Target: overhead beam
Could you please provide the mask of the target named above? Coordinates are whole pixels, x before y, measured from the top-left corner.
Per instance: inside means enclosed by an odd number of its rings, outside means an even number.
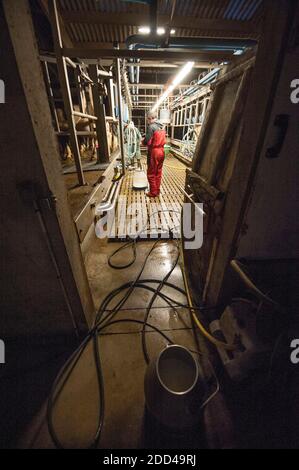
[[[200,52],[192,50],[145,50],[114,49],[91,49],[86,47],[84,48],[63,48],[62,51],[63,56],[70,57],[77,57],[83,59],[115,58],[130,58],[156,60],[185,60],[183,61],[191,60],[197,62],[203,62],[203,61],[211,63],[221,62],[230,60],[235,56],[231,53],[220,51],[208,51]]]
[[[138,98],[144,98],[155,99],[159,97],[159,94],[153,95],[139,94],[139,93],[135,95],[131,95],[134,96],[138,96]]]
[[[136,67],[149,68],[179,68],[185,61],[183,58],[174,62],[148,61],[143,60],[137,63],[130,63],[130,66]],[[79,43],[75,43],[73,47],[76,49],[110,49],[113,47],[113,43],[85,43],[81,42]],[[85,57],[85,62],[87,65],[92,64],[99,64],[104,67],[109,67],[113,64],[111,59],[86,59]],[[198,69],[205,69],[210,67],[210,61],[201,61],[194,64],[193,68]],[[47,61],[51,61],[55,62],[55,58],[52,58]],[[40,57],[45,57],[44,55]]]
[[[166,68],[177,68],[181,67],[182,63],[166,63],[154,61],[141,61],[137,63],[129,63],[130,67],[152,68],[157,68],[161,69]],[[210,63],[211,62],[201,62],[203,63],[198,63],[193,66],[193,68],[202,68],[204,69],[209,67]]]
[[[134,83],[136,84],[129,84],[130,89],[131,88],[133,87],[137,87],[140,89],[163,89],[165,86],[165,82],[164,84],[160,84],[154,83],[156,84],[147,83],[149,84],[145,83],[138,84]],[[178,87],[179,89],[182,88],[187,88],[191,85],[181,85],[181,83]]]
[[[220,19],[204,19],[187,16],[174,16],[172,20],[172,28],[190,28],[199,30],[201,35],[210,35],[213,31],[213,38],[218,31],[220,38],[225,33],[241,34],[241,37],[247,36],[251,38],[257,38],[260,33],[260,28],[254,23],[250,21],[244,21]],[[145,14],[123,13],[107,13],[95,11],[61,11],[61,15],[65,23],[109,24],[116,25],[143,26],[149,24],[149,15]],[[167,26],[169,22],[169,15],[158,15],[158,26]]]

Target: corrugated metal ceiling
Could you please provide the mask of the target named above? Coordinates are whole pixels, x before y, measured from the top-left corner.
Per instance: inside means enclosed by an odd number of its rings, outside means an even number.
[[[250,20],[258,12],[263,0],[176,0],[175,14],[185,16],[190,16],[208,19],[218,19],[223,18],[241,20]],[[147,5],[140,3],[121,0],[59,0],[61,8],[66,11],[99,11],[109,13],[144,13],[148,11]],[[158,12],[163,15],[170,15],[172,6],[172,0],[160,0],[158,3]]]
[[[200,27],[196,27],[196,19],[240,21],[256,25],[258,24],[261,18],[263,10],[263,0],[176,0],[175,16],[180,17],[190,17],[194,18],[194,22],[190,24],[190,28],[182,28],[176,27],[176,36],[200,36],[203,32]],[[85,42],[99,42],[103,43],[116,41],[120,42],[124,42],[129,35],[138,33],[138,27],[131,24],[117,24],[117,22],[103,24],[95,22],[75,21],[77,22],[67,22],[66,27],[68,33],[71,39],[74,43]],[[62,12],[89,12],[118,13],[148,14],[148,6],[144,4],[131,2],[120,0],[59,0],[60,8]],[[255,34],[242,33],[242,31],[235,32],[235,31],[230,32],[226,30],[221,31],[218,26],[217,32],[217,36],[228,37],[255,37]],[[172,0],[160,0],[158,3],[158,13],[161,15],[170,15],[172,4]],[[205,29],[204,34],[206,36],[215,37],[215,31]]]

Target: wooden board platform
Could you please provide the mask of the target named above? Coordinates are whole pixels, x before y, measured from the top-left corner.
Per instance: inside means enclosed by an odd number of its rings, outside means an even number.
[[[134,171],[128,171],[122,183],[120,191],[116,210],[115,225],[109,237],[109,240],[127,240],[135,237],[139,232],[142,239],[164,238],[179,237],[180,229],[180,213],[184,197],[180,187],[185,188],[185,174],[186,166],[180,161],[172,156],[167,156],[164,162],[160,196],[155,198],[149,198],[145,196],[145,190],[137,190],[133,189],[133,181]],[[141,162],[142,168],[146,173],[146,158],[142,157]]]

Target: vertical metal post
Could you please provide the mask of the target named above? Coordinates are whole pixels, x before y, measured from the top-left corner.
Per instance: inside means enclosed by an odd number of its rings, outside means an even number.
[[[105,108],[99,93],[98,72],[97,65],[90,65],[89,68],[90,75],[93,82],[92,91],[93,103],[94,109],[94,113],[97,118],[96,125],[96,131],[98,143],[97,154],[97,163],[105,163],[109,162],[109,154],[110,156],[106,127],[106,123]]]
[[[111,115],[114,120],[115,118],[115,109],[114,92],[114,88],[113,79],[110,78],[108,81],[108,96],[110,111],[110,115]]]
[[[120,60],[118,57],[116,60],[116,75],[117,81],[116,79],[117,89],[118,106],[119,124],[119,132],[121,156],[123,174],[125,174],[125,159],[124,142],[123,127],[122,108],[122,104],[121,83],[120,64]]]
[[[199,119],[198,113],[199,107],[199,99],[197,99],[195,107],[195,124],[197,124]]]
[[[150,5],[150,23],[151,33],[152,35],[156,35],[157,25],[157,13],[158,1],[156,0],[152,0],[149,5]]]
[[[84,176],[82,168],[81,159],[77,137],[73,111],[71,92],[68,79],[66,60],[62,55],[61,50],[63,46],[62,41],[58,15],[57,4],[56,0],[54,0],[49,2],[49,10],[53,35],[55,53],[56,55],[58,72],[61,89],[68,125],[70,136],[70,142],[72,151],[74,156],[78,179],[80,186],[85,184]]]

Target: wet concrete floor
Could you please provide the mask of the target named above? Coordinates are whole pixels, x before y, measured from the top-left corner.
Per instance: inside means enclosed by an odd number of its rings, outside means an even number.
[[[220,395],[213,400],[213,408],[209,403],[204,413],[204,429],[200,427],[190,434],[178,436],[166,433],[149,418],[145,410],[143,382],[146,366],[141,345],[141,333],[142,325],[128,322],[110,326],[102,332],[98,338],[105,386],[105,414],[104,425],[99,445],[100,448],[206,448],[208,438],[211,444],[217,433],[213,426],[213,416],[221,404]],[[87,447],[96,429],[99,410],[99,397],[93,352],[92,341],[84,352],[55,405],[54,424],[57,433],[65,448],[82,448]],[[95,304],[99,306],[101,302],[109,292],[136,277],[152,244],[151,241],[138,242],[136,263],[124,270],[113,269],[108,266],[108,256],[122,244],[94,239],[85,258],[86,267]],[[164,332],[176,343],[198,352],[198,337],[193,328],[188,309],[180,309],[178,314],[171,307],[152,309],[148,321]],[[172,266],[177,256],[177,248],[174,241],[161,241],[149,259],[142,275],[143,279],[162,279]],[[44,407],[36,417],[20,443],[20,447],[47,448],[54,447],[47,429]],[[130,296],[124,307],[128,310],[118,312],[116,319],[133,318],[143,321],[145,309],[153,293],[139,289]],[[146,340],[150,357],[155,357],[168,343],[159,333],[147,329]],[[183,289],[183,280],[180,266],[177,265],[168,281]],[[129,249],[122,252],[113,259],[114,264],[123,264],[129,261],[132,253]],[[163,289],[164,293],[186,304],[186,296],[168,287]],[[154,307],[166,307],[163,299],[156,299]]]

